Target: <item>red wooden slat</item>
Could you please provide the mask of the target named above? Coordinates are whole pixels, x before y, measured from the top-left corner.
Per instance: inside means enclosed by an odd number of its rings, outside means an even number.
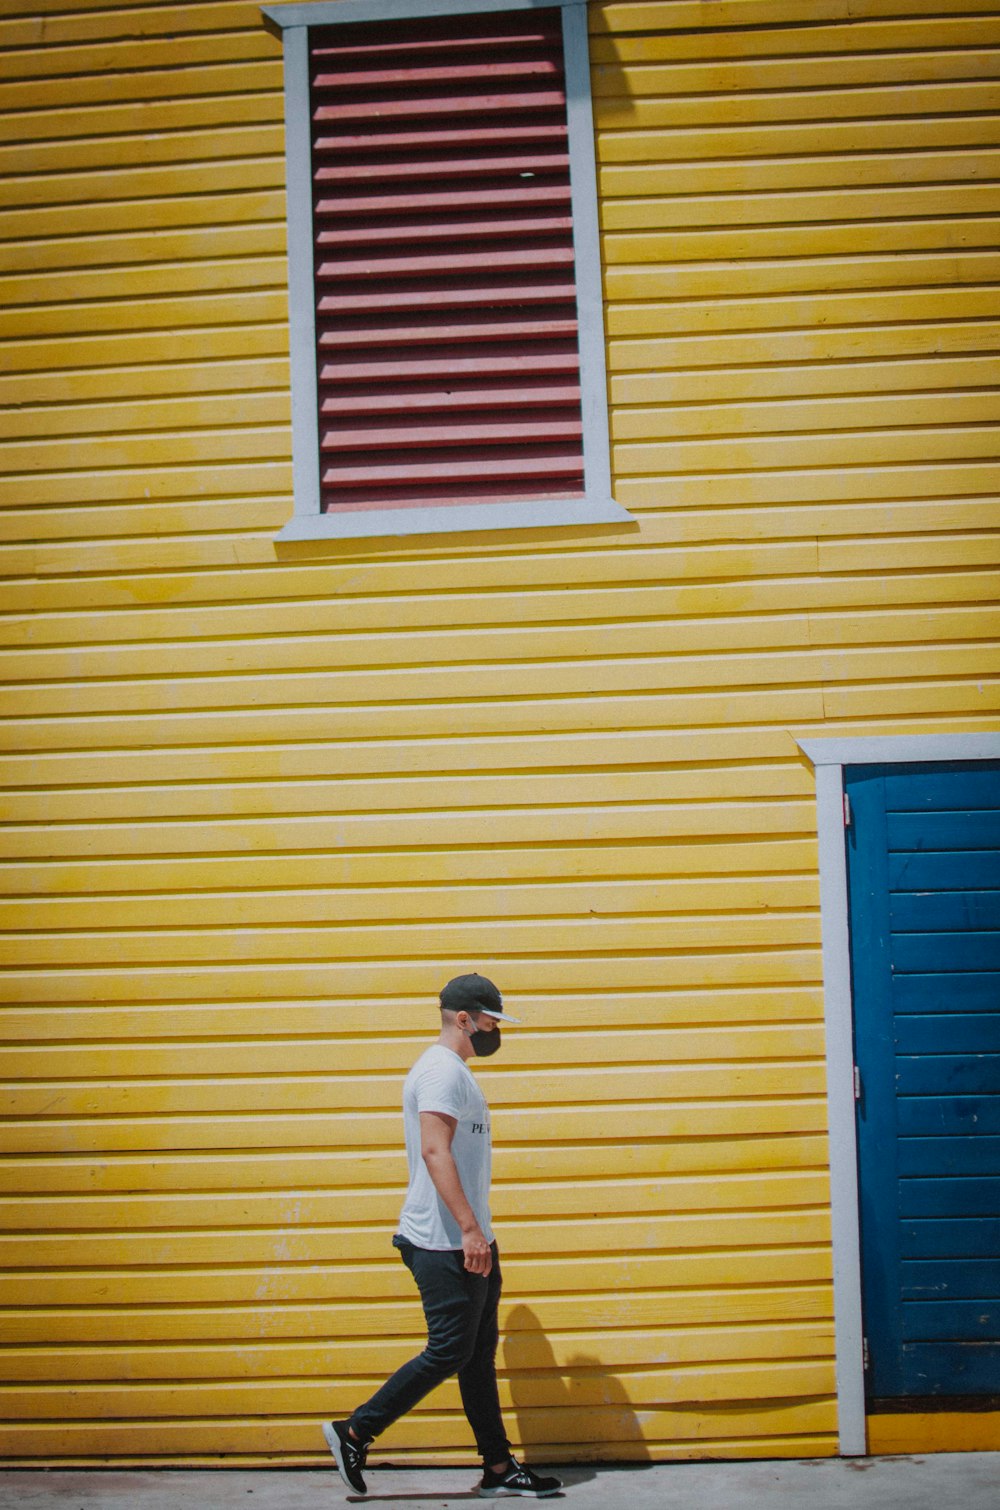
[[[443,448],[519,444],[523,442],[551,443],[579,440],[583,434],[578,410],[566,416],[551,414],[542,419],[505,416],[484,416],[460,418],[453,414],[433,415],[422,425],[409,418],[391,418],[332,428],[321,433],[321,450],[351,451],[377,447],[385,450]]]
[[[418,347],[409,351],[378,350],[368,345],[360,354],[353,351],[325,355],[319,369],[320,382],[326,389],[338,384],[364,384],[376,392],[381,382],[408,379],[435,381],[444,378],[459,380],[489,376],[500,378],[506,375],[517,375],[528,386],[534,375],[565,375],[578,373],[578,355],[575,341],[551,339],[533,346],[503,347],[479,343],[466,347],[437,346],[430,350]]]
[[[329,121],[358,121],[369,119],[375,112],[381,121],[392,119],[418,120],[424,117],[455,117],[467,115],[498,115],[564,108],[565,97],[560,90],[538,88],[534,91],[523,89],[506,93],[477,94],[473,92],[452,95],[446,99],[416,96],[404,100],[388,94],[379,100],[353,100],[335,103],[325,100],[323,104],[323,119]],[[316,79],[316,90],[324,89],[323,79]]]
[[[339,509],[573,495],[582,490],[583,472],[565,105],[558,12],[489,14],[315,29],[312,41],[317,303],[324,508]]]
[[[414,279],[516,272],[523,269],[555,271],[574,267],[573,246],[540,246],[527,249],[501,246],[487,250],[468,250],[451,257],[422,250],[396,256],[374,255],[362,260],[356,257],[321,261],[316,268],[317,280]]]
[[[458,164],[453,157],[443,155],[433,159],[424,155],[415,159],[399,159],[387,162],[359,161],[353,164],[342,163],[318,169],[314,176],[315,184],[322,186],[338,183],[429,180],[439,182],[443,179],[496,178],[512,175],[565,174],[569,166],[568,154],[555,152],[544,154],[526,151],[520,154],[469,157]]]
[[[378,130],[373,122],[366,123],[366,130],[356,133],[346,130],[336,135],[319,134],[313,139],[314,156],[358,154],[363,159],[367,153],[392,151],[405,152],[460,147],[464,152],[480,148],[526,146],[565,141],[568,132],[564,123],[522,122],[507,122],[504,126],[468,125],[461,130],[429,125],[420,130],[409,131],[391,126]],[[321,105],[312,114],[318,124],[325,118]]]
[[[574,478],[540,479],[532,489],[516,489],[508,482],[483,477],[471,483],[458,481],[422,486],[411,483],[405,490],[382,486],[379,491],[380,507],[398,509],[457,507],[471,503],[477,504],[502,503],[529,497],[533,499],[564,500],[578,498],[583,492],[582,475]],[[323,490],[323,511],[332,514],[358,513],[373,508],[370,488]]]
[[[338,461],[325,464],[322,473],[323,486],[349,486],[408,485],[412,480],[439,485],[441,479],[456,480],[473,480],[479,476],[510,480],[528,480],[579,475],[580,469],[580,452],[573,447],[543,455],[534,452],[528,448],[490,451],[477,447],[465,453],[428,457],[423,453],[409,453],[390,460],[361,460],[348,454]]]
[[[483,342],[516,340],[524,343],[527,353],[533,343],[578,334],[575,315],[550,313],[546,319],[539,318],[537,313],[511,309],[476,313],[454,311],[447,316],[423,314],[407,311],[406,318],[380,323],[372,321],[339,320],[334,324],[321,323],[318,336],[320,348],[352,348],[390,346],[398,351],[408,345],[429,344],[439,346],[469,343],[471,349],[481,348]]]
[[[517,187],[497,188],[487,183],[480,183],[466,191],[452,189],[446,192],[406,190],[398,194],[387,194],[383,191],[367,196],[355,194],[339,199],[319,198],[315,205],[315,214],[319,220],[341,216],[404,216],[408,214],[425,215],[437,210],[447,214],[460,210],[489,210],[490,206],[502,208],[567,205],[571,203],[570,186],[566,184],[524,180]],[[405,224],[401,224],[400,238],[404,239]]]
[[[464,26],[460,17],[451,18],[454,29],[449,31],[433,24],[426,18],[422,21],[419,35],[401,25],[391,37],[375,41],[333,41],[333,33],[327,31],[324,36],[327,40],[314,44],[312,53],[315,60],[334,62],[349,66],[356,61],[387,56],[416,57],[423,55],[461,54],[470,50],[494,53],[528,48],[533,49],[557,46],[562,34],[557,20],[538,25],[530,15],[523,18],[520,26],[509,30],[484,24],[480,29]],[[352,35],[356,37],[361,34],[352,30]]]
[[[341,388],[324,396],[319,411],[325,416],[404,414],[502,408],[508,411],[516,409],[579,407],[580,391],[578,383],[567,383],[554,377],[527,379],[517,382],[494,381],[490,383],[456,381],[447,390],[439,382],[407,385],[397,382],[385,385],[367,384],[363,387]]]
[[[322,293],[316,305],[321,316],[351,313],[401,311],[425,309],[445,311],[467,307],[479,308],[485,301],[494,307],[503,305],[527,307],[533,305],[575,303],[575,285],[567,280],[549,281],[547,276],[516,282],[506,281],[496,286],[468,280],[446,282],[440,287],[428,285],[411,289],[398,284],[390,284],[380,289],[358,292]]]
[[[455,215],[438,221],[408,220],[405,229],[406,244],[419,246],[443,243],[452,246],[461,241],[496,241],[522,237],[540,240],[572,233],[572,220],[568,214],[546,214],[540,211],[516,213],[507,211],[489,218],[480,215],[464,216]],[[372,226],[369,222],[337,221],[326,223],[316,236],[317,251],[335,248],[395,246],[401,242],[401,227],[397,224]]]
[[[443,64],[398,64],[394,66],[354,67],[333,73],[321,72],[315,77],[315,88],[337,93],[371,91],[400,87],[410,89],[444,85],[450,89],[457,85],[487,83],[492,87],[511,81],[520,82],[526,79],[543,78],[547,80],[559,77],[561,70],[557,61],[551,58],[538,56],[526,59],[481,57],[473,60]]]

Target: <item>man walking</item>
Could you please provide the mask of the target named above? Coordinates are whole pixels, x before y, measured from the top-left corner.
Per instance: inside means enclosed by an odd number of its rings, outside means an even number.
[[[488,1204],[491,1167],[490,1119],[486,1101],[465,1061],[474,1055],[492,1055],[501,1045],[500,1021],[519,1021],[504,1013],[500,991],[484,976],[469,974],[450,980],[440,993],[441,1030],[439,1039],[416,1061],[404,1085],[403,1108],[409,1184],[394,1242],[420,1290],[428,1332],[425,1350],[400,1368],[349,1420],[324,1423],[323,1432],[345,1484],[361,1495],[367,1492],[363,1471],[370,1442],[447,1378],[457,1373],[463,1406],[484,1463],[479,1497],[548,1497],[562,1488],[559,1478],[539,1476],[513,1459],[502,1419],[495,1372],[501,1275]]]

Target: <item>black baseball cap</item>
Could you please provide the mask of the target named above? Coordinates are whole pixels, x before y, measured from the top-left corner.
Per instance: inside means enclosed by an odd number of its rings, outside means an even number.
[[[444,986],[440,993],[440,1002],[442,1009],[457,1012],[484,1013],[496,1019],[516,1023],[521,1020],[502,1011],[502,997],[498,988],[487,978],[475,972],[455,977]]]

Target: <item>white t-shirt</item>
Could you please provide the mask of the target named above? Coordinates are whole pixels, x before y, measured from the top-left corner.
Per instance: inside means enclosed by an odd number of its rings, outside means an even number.
[[[463,1234],[437,1192],[421,1154],[420,1112],[440,1112],[456,1119],[457,1125],[451,1148],[463,1189],[487,1241],[493,1240],[489,1203],[491,1168],[491,1141],[489,1111],[482,1092],[460,1055],[437,1043],[428,1048],[411,1069],[404,1084],[403,1107],[405,1138],[409,1172],[409,1187],[400,1218],[398,1232],[416,1247],[432,1250],[461,1249]]]

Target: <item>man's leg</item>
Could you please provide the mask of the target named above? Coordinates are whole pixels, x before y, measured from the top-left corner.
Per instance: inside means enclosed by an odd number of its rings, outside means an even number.
[[[407,1244],[401,1250],[404,1261],[412,1272],[420,1290],[428,1332],[427,1344],[423,1352],[402,1366],[350,1419],[349,1428],[358,1440],[371,1441],[412,1408],[441,1382],[464,1369],[476,1347],[482,1313],[488,1301],[489,1280],[465,1271],[462,1250],[439,1252],[417,1249]]]
[[[493,1266],[487,1281],[487,1294],[480,1318],[472,1355],[458,1375],[463,1405],[485,1466],[498,1471],[510,1461],[510,1444],[504,1429],[497,1385],[495,1362],[499,1338],[498,1323],[498,1309],[502,1286],[502,1277],[496,1243],[492,1244]]]

